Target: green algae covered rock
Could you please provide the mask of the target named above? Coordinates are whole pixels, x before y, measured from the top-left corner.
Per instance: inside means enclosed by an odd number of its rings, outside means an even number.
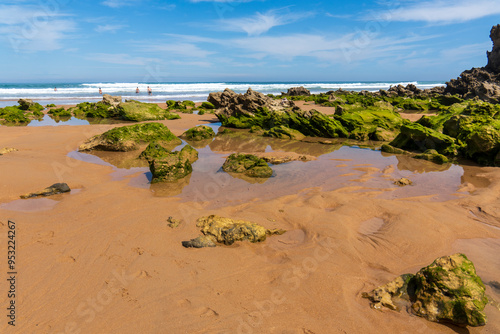
[[[414,156],[414,158],[419,159],[421,159],[431,161],[435,163],[440,164],[448,163],[449,161],[447,157],[441,154],[439,154],[436,150],[430,149],[432,150],[428,150],[421,154]]]
[[[82,118],[88,117],[93,118],[109,118],[118,117],[118,114],[116,110],[115,106],[106,103],[102,101],[96,103],[86,102],[81,103],[76,105],[76,107],[69,108],[68,111],[72,113],[75,117]]]
[[[481,326],[486,324],[486,316],[483,312],[484,308],[488,302],[485,292],[485,287],[481,280],[477,275],[473,264],[464,254],[454,254],[456,255],[442,257],[437,259],[430,265],[420,270],[412,280],[415,287],[413,299],[412,309],[417,315],[436,322],[450,322],[458,325]]]
[[[349,111],[349,108],[343,108],[341,112],[336,112],[334,117],[342,124],[349,133],[349,137],[353,139],[364,140],[372,139],[373,140],[393,140],[399,132],[399,128],[403,124],[403,120],[399,114],[390,110],[382,104],[378,103],[381,106],[379,110],[373,107],[369,109],[356,111]]]
[[[218,243],[227,245],[231,245],[235,242],[240,241],[249,241],[253,243],[261,242],[265,241],[268,235],[281,234],[286,232],[283,230],[270,230],[252,222],[240,220],[235,220],[214,215],[198,218],[197,227],[201,228],[202,236],[192,240],[182,242],[183,247],[194,247],[198,248],[207,247],[214,247]]]
[[[446,322],[461,326],[482,326],[486,324],[487,318],[483,311],[488,301],[485,292],[485,287],[480,278],[476,273],[473,263],[463,254],[454,254],[454,255],[437,258],[431,265],[423,268],[414,275],[406,274],[398,277],[393,281],[368,293],[363,293],[362,296],[371,300],[371,307],[376,308],[387,307],[394,310],[401,309],[396,305],[411,304],[411,310],[417,315],[434,322]]]
[[[222,167],[225,172],[234,173],[241,173],[245,175],[250,177],[261,178],[267,178],[272,176],[272,169],[267,165],[266,161],[254,155],[246,154],[231,154],[224,163]]]
[[[214,131],[211,127],[204,125],[199,125],[201,126],[194,127],[188,130],[183,134],[182,133],[181,138],[192,141],[200,141],[213,138],[216,135]]]
[[[381,151],[384,152],[392,154],[407,154],[410,153],[406,151],[392,146],[388,144],[383,144],[381,147]]]
[[[102,134],[92,137],[79,147],[80,151],[96,150],[111,151],[131,151],[139,148],[139,144],[145,144],[153,142],[159,142],[163,144],[174,145],[179,145],[183,142],[173,134],[165,125],[158,123],[145,123],[143,124],[139,124],[114,128]]]
[[[291,129],[282,125],[281,126],[277,126],[270,129],[270,130],[263,132],[263,136],[267,137],[271,137],[283,139],[287,139],[300,140],[304,139],[305,137],[301,132],[297,130]],[[256,132],[259,130],[253,127],[250,132]]]
[[[41,104],[31,101],[33,100],[27,99],[19,99],[18,102],[19,106],[17,107],[21,110],[28,111],[32,111],[32,112],[36,111],[40,111],[44,109],[45,109]]]
[[[171,152],[166,149],[157,143],[152,143],[141,153],[140,158],[145,158],[148,162],[153,177],[152,179],[152,183],[165,182],[173,182],[186,176],[192,172],[192,163],[198,159],[198,155],[197,151],[187,144],[181,151]]]
[[[51,109],[46,113],[55,117],[68,117],[72,116],[71,112],[67,110],[63,107],[59,107],[61,108],[53,109]]]
[[[401,126],[400,133],[390,144],[391,146],[402,149],[409,150],[421,151],[423,152],[429,149],[434,149],[441,154],[448,155],[457,155],[457,147],[455,143],[455,139],[439,132],[416,123],[408,123]]]
[[[463,155],[483,165],[495,165],[496,157],[500,151],[500,121],[489,116],[470,116],[458,115],[449,119],[443,126],[443,132],[456,138],[463,146],[461,150]]]
[[[0,108],[0,119],[1,119],[5,120],[1,123],[4,124],[27,124],[31,121],[23,110],[19,109],[19,107],[15,106],[9,106],[4,108]]]
[[[140,122],[140,121],[157,120],[165,120],[178,119],[181,117],[179,115],[171,113],[161,108],[157,104],[151,103],[147,103],[135,101],[128,101],[118,104],[116,109],[121,118],[125,120]]]

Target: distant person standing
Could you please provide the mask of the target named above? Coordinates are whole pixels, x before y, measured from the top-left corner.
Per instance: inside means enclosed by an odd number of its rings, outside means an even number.
[[[103,95],[102,94],[102,90],[103,89],[99,88],[99,94]]]
[[[56,92],[57,91],[57,87],[54,87],[54,91]]]
[[[136,89],[136,93],[137,95],[140,91],[138,87]]]
[[[152,95],[152,90],[149,86],[147,88],[149,96],[150,95]]]

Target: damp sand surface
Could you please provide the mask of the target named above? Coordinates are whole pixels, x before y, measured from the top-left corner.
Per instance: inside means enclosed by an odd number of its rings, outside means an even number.
[[[0,233],[7,236],[7,219],[17,222],[18,271],[22,281],[17,298],[19,318],[15,329],[7,328],[6,322],[0,323],[1,333],[64,333],[68,328],[87,333],[370,333],[375,328],[382,333],[463,333],[463,329],[430,322],[402,311],[374,311],[360,295],[404,273],[414,272],[440,256],[460,251],[468,254],[487,284],[487,294],[499,298],[494,282],[500,277],[498,262],[500,231],[500,170],[464,164],[442,166],[392,155],[385,155],[375,149],[378,144],[356,145],[301,143],[257,138],[253,143],[240,132],[227,139],[222,136],[197,149],[200,157],[190,177],[180,181],[176,195],[150,185],[146,166],[120,165],[119,159],[93,155],[93,161],[77,158],[75,151],[82,142],[117,125],[83,125],[63,127],[3,127],[0,133],[0,147],[15,147],[20,150],[0,157]],[[281,228],[289,231],[281,236],[273,236],[261,244],[239,243],[232,246],[209,249],[184,249],[180,242],[197,237],[196,219],[211,214],[254,221],[268,228]],[[254,183],[221,172],[220,168],[226,156],[235,151],[272,154],[294,153],[314,157],[309,162],[296,161],[273,166],[273,177]],[[78,193],[58,195],[56,205],[35,211],[6,209],[4,205],[19,200],[19,195],[39,190],[57,182],[65,182]],[[215,124],[215,117],[183,114],[181,120],[163,121],[177,136],[196,124]],[[483,328],[468,328],[469,333],[500,333],[500,311],[492,304],[485,308],[490,322]],[[409,177],[415,185],[399,188],[392,183],[400,177]],[[173,230],[166,224],[169,216],[183,221]],[[6,255],[6,243],[1,243],[0,252]]]

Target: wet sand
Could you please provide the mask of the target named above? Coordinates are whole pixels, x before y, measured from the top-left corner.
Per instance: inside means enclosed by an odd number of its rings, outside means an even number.
[[[0,333],[117,333],[472,333],[500,333],[500,310],[489,304],[485,310],[490,322],[485,327],[464,329],[430,322],[402,311],[374,311],[360,295],[402,274],[416,271],[441,256],[463,251],[476,265],[477,271],[487,285],[487,294],[500,302],[500,291],[489,282],[500,281],[500,169],[470,166],[453,167],[441,172],[435,165],[384,156],[377,151],[317,146],[307,149],[292,143],[270,143],[271,150],[313,155],[317,160],[273,166],[276,177],[254,185],[243,180],[213,177],[226,174],[214,170],[235,147],[250,152],[270,152],[267,143],[248,144],[244,139],[211,142],[208,147],[199,148],[201,165],[195,165],[195,171],[175,196],[162,196],[145,182],[145,168],[122,170],[109,164],[90,163],[69,157],[85,139],[119,125],[87,125],[47,127],[0,127],[0,147],[16,147],[19,151],[0,156],[0,214],[1,254],[6,254],[7,219],[17,222],[18,287],[16,328],[8,328],[4,315],[0,326]],[[287,229],[287,234],[271,237],[262,244],[240,243],[232,246],[209,249],[184,249],[180,242],[198,236],[195,219],[210,214],[254,221],[268,228]],[[66,182],[75,191],[30,204],[18,204],[19,195],[42,189],[56,182]],[[193,125],[215,122],[214,116],[181,114],[182,120],[162,121],[178,136]],[[414,187],[396,188],[392,179],[410,174],[416,183]],[[171,216],[184,222],[176,229],[169,228],[166,219]],[[7,305],[6,293],[1,294],[0,305]]]

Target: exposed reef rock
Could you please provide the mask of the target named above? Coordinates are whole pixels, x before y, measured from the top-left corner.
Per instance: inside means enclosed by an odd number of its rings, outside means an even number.
[[[484,326],[487,321],[486,316],[483,311],[488,301],[485,292],[485,286],[477,275],[473,264],[464,254],[456,254],[436,259],[431,265],[423,268],[414,275],[406,274],[398,277],[393,281],[368,293],[363,293],[363,297],[371,300],[373,308],[387,307],[393,310],[400,309],[397,305],[402,303],[411,304],[412,312],[433,322],[447,322],[462,326]]]
[[[168,111],[161,108],[155,103],[145,103],[131,100],[133,101],[129,101],[120,103],[115,107],[118,113],[122,119],[136,122],[152,120],[165,120],[178,119],[181,117],[179,115],[171,113]]]
[[[114,128],[102,134],[92,137],[79,147],[79,151],[99,150],[108,151],[120,151],[124,152],[138,149],[140,144],[147,144],[153,142],[159,142],[163,144],[174,146],[179,145],[183,142],[178,138],[165,126],[159,123],[145,123],[143,124],[139,124]]]
[[[307,89],[302,86],[300,87],[295,87],[289,88],[286,94],[282,94],[282,95],[293,96],[310,96],[311,94],[311,92]]]
[[[192,141],[200,141],[213,138],[216,135],[214,131],[211,127],[205,125],[201,125],[192,128],[188,130],[180,136],[181,138]]]
[[[267,178],[272,176],[272,169],[267,165],[266,161],[254,155],[248,154],[231,154],[226,160],[221,168],[226,172],[233,173],[241,173],[249,177],[262,178]]]
[[[270,129],[270,130],[263,132],[263,136],[267,137],[271,137],[283,139],[301,140],[305,138],[305,137],[301,132],[297,130],[291,129],[282,125],[281,126],[277,126]]]
[[[278,229],[272,230],[267,229],[255,223],[241,220],[235,220],[214,215],[199,218],[196,226],[201,228],[201,231],[203,235],[189,241],[183,241],[182,245],[187,248],[192,247],[196,248],[211,247],[215,247],[217,243],[228,245],[232,245],[234,242],[247,240],[253,243],[265,241],[268,235],[272,235],[276,234],[280,235],[286,232],[286,231]]]
[[[166,149],[157,143],[152,143],[141,153],[140,158],[147,159],[152,175],[152,183],[165,182],[172,182],[185,177],[192,172],[192,165],[198,158],[198,153],[195,149],[188,145],[187,145],[180,151],[171,152]]]
[[[409,123],[411,124],[406,124],[401,127],[401,132],[390,144],[391,146],[402,149],[424,152],[430,149],[434,149],[439,153],[445,155],[457,155],[457,148],[455,144],[455,139],[439,132],[416,123]]]
[[[57,183],[40,191],[23,195],[20,196],[20,198],[25,199],[34,197],[45,196],[49,196],[61,193],[70,192],[71,190],[67,184],[65,183]]]
[[[490,37],[493,43],[493,48],[491,52],[487,52],[488,63],[485,67],[479,68],[473,68],[462,73],[459,78],[450,80],[447,84],[447,86],[444,93],[458,94],[465,98],[470,99],[476,97],[489,102],[496,103],[500,103],[500,24],[491,28]]]
[[[224,92],[210,93],[208,98],[208,102],[212,103],[217,110],[216,115],[228,118],[232,116],[236,116],[243,115],[249,117],[253,117],[255,113],[258,113],[261,109],[266,108],[271,111],[276,111],[296,106],[292,101],[284,101],[276,100],[261,93],[253,91],[250,87],[245,94],[238,94],[229,89],[225,89]]]
[[[488,62],[486,69],[494,73],[500,73],[500,25],[497,25],[491,28],[490,37],[493,43],[493,48],[491,52],[487,52]]]

